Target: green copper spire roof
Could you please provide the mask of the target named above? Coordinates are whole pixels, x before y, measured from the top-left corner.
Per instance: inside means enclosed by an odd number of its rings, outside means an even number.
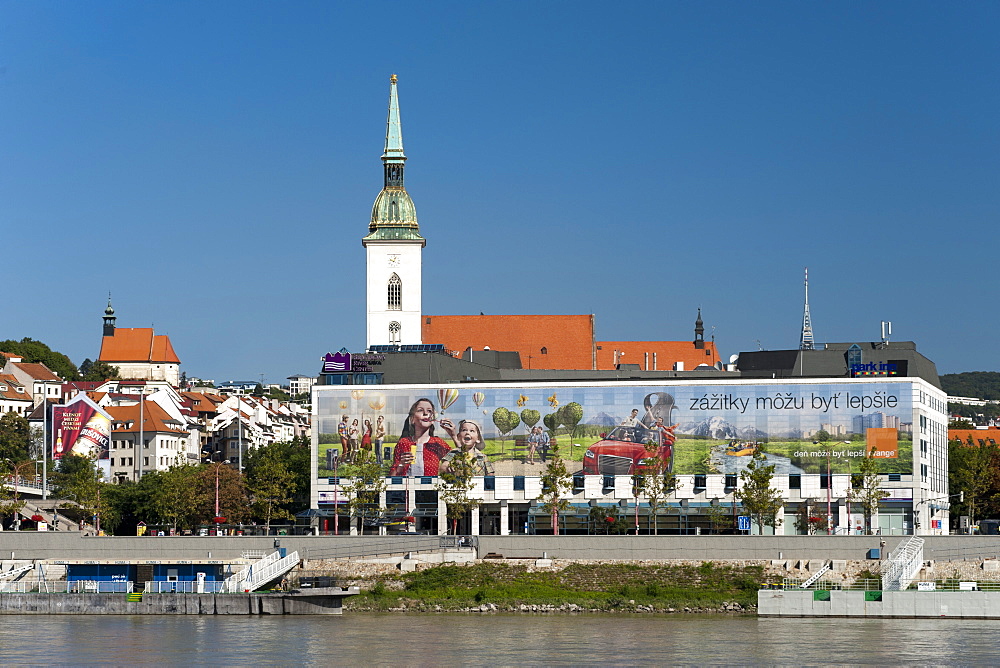
[[[363,238],[363,242],[378,240],[409,240],[425,242],[420,235],[415,206],[404,186],[403,172],[406,159],[403,150],[401,126],[396,85],[397,81],[396,75],[392,75],[390,81],[390,92],[385,147],[384,153],[381,157],[384,167],[384,186],[373,206],[368,235]]]
[[[406,160],[403,149],[402,135],[396,83],[397,79],[396,75],[392,75],[390,79],[390,93],[386,135],[385,148],[382,158],[384,163],[392,162],[402,164]]]

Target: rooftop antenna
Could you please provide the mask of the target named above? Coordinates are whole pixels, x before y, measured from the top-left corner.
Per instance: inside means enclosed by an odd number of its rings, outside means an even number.
[[[886,347],[888,345],[892,332],[892,325],[891,321],[881,321],[881,343],[882,347]]]
[[[805,296],[804,309],[800,342],[800,350],[814,350],[814,339],[812,330],[808,296],[808,269],[806,266],[804,283],[805,289]]]

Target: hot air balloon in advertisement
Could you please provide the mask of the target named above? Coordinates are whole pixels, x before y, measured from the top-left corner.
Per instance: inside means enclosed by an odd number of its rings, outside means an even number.
[[[438,399],[442,414],[456,401],[459,395],[458,389],[442,389],[438,390]]]
[[[355,389],[350,392],[352,397],[355,401],[359,401],[364,395],[364,390],[360,389]]]
[[[368,404],[371,409],[375,411],[379,411],[383,409],[386,403],[385,396],[380,393],[375,393],[370,395],[368,400]]]
[[[485,394],[482,392],[475,392],[472,396],[474,402],[477,408],[481,407],[485,399]]]

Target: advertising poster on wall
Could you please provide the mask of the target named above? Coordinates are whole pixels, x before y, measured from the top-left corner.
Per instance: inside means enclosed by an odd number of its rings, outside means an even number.
[[[81,394],[67,404],[53,407],[53,428],[54,436],[52,448],[52,458],[58,460],[69,453],[96,459],[107,459],[111,428],[111,416],[85,395]]]
[[[525,387],[456,386],[441,388],[386,387],[370,388],[319,388],[316,399],[319,476],[330,476],[328,450],[336,453],[340,475],[351,475],[351,464],[360,451],[370,452],[382,462],[387,475],[435,476],[446,469],[448,460],[461,449],[473,454],[482,473],[500,475],[540,475],[553,442],[557,444],[571,471],[586,474],[631,475],[649,454],[649,443],[675,474],[738,474],[759,448],[780,475],[851,472],[868,451],[881,460],[881,473],[912,473],[912,406],[910,383],[866,382],[861,383],[781,383],[724,385],[633,385],[618,383],[591,386]]]

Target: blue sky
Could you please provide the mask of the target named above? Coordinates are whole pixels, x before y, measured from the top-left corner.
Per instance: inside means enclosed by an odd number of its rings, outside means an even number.
[[[169,334],[188,374],[222,381],[317,372],[323,352],[364,347],[364,253],[360,243],[379,189],[389,74],[398,73],[409,191],[425,237],[423,311],[430,315],[488,313],[594,313],[601,340],[688,340],[698,306],[722,353],[798,346],[804,266],[810,269],[810,300],[816,341],[876,340],[881,320],[892,320],[895,340],[913,340],[942,373],[1000,369],[995,259],[1000,198],[1000,5],[995,3],[599,2],[167,3],[0,2],[0,208],[8,277],[0,339],[30,336],[81,361],[99,354],[102,310],[111,291],[121,327],[150,327]]]

